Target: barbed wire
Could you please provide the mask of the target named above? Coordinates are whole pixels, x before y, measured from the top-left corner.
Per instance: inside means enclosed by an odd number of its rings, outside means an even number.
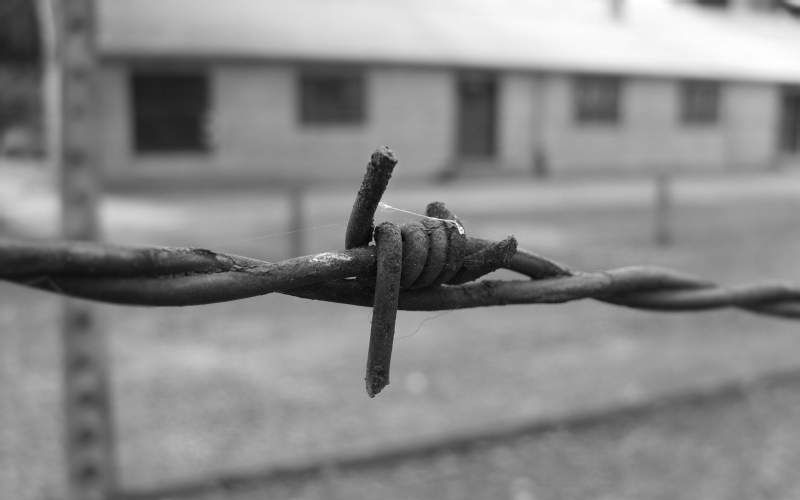
[[[370,348],[367,384],[370,395],[376,394],[388,380],[388,364],[396,310],[439,310],[517,304],[560,303],[589,298],[619,306],[658,311],[694,311],[733,306],[750,312],[800,320],[800,284],[776,282],[724,287],[699,277],[664,268],[648,266],[625,267],[599,272],[578,271],[519,247],[513,236],[497,242],[468,236],[457,217],[442,203],[430,203],[424,220],[398,227],[386,222],[373,229],[373,218],[397,161],[390,149],[381,147],[372,155],[348,223],[345,250],[326,252],[273,262],[195,248],[127,247],[91,242],[0,240],[0,279],[64,295],[112,303],[154,306],[185,306],[228,301],[276,292],[309,299],[374,307],[372,339],[383,338]],[[478,279],[501,267],[519,273],[528,279],[508,280]],[[386,358],[377,363],[373,356]]]
[[[148,248],[122,247],[107,244],[79,242],[29,242],[0,239],[0,279],[60,294],[117,304],[153,306],[187,306],[229,301],[277,292],[304,298],[371,307],[373,286],[367,280],[375,275],[375,247],[315,254],[286,260],[275,263],[202,249],[158,247]],[[516,304],[561,303],[583,299],[595,299],[620,306],[661,311],[691,311],[727,307],[735,307],[769,315],[800,319],[800,285],[780,282],[724,287],[691,275],[656,266],[631,266],[599,272],[568,271],[550,275],[542,271],[556,263],[518,248],[508,268],[533,279],[508,281],[490,280],[460,285],[437,286],[429,289],[401,291],[399,306],[403,310],[427,311]]]

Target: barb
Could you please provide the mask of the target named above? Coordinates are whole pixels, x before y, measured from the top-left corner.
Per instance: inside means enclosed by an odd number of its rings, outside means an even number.
[[[375,151],[371,156],[370,161],[367,165],[366,172],[351,212],[345,236],[345,245],[347,249],[366,245],[372,240],[373,226],[373,217],[388,184],[397,161],[393,152],[388,147],[384,146]]]
[[[384,147],[373,153],[348,226],[348,234],[357,232],[359,244],[354,248],[298,257],[275,263],[198,248],[127,247],[98,243],[59,241],[25,241],[0,239],[0,279],[57,293],[110,303],[155,306],[186,306],[228,301],[277,292],[319,300],[371,306],[376,265],[375,246],[363,246],[371,237],[372,218],[396,162],[393,151]],[[410,310],[439,310],[513,304],[558,303],[590,298],[621,306],[658,311],[701,310],[724,307],[736,307],[757,313],[800,319],[800,284],[769,283],[732,287],[721,287],[707,280],[664,268],[636,266],[591,273],[575,271],[562,264],[518,247],[512,237],[496,242],[464,235],[461,266],[447,284],[414,289],[413,285],[424,271],[429,248],[424,247],[437,228],[411,224],[404,226],[403,266],[399,308]],[[526,276],[530,280],[469,282],[501,266]],[[433,220],[461,223],[441,202],[430,203],[426,217]]]
[[[378,394],[389,382],[389,373],[398,301],[400,291],[402,254],[401,230],[392,223],[383,223],[375,229],[375,238],[377,257],[377,269],[375,285],[373,313],[365,379],[367,393],[371,398]]]
[[[375,395],[387,382],[396,310],[441,310],[517,304],[554,304],[590,298],[614,305],[657,311],[695,311],[727,307],[778,317],[800,319],[800,284],[776,282],[727,287],[687,274],[659,267],[628,267],[599,272],[580,272],[518,247],[513,236],[498,242],[467,236],[458,218],[440,202],[429,204],[423,221],[397,227],[389,223],[383,224],[384,244],[370,245],[373,235],[373,217],[397,160],[391,150],[385,147],[373,153],[347,225],[346,249],[294,258],[275,263],[202,249],[157,247],[141,248],[82,242],[33,242],[0,239],[0,279],[60,294],[111,303],[156,306],[186,306],[234,300],[276,292],[309,299],[375,307],[367,376],[368,394]],[[514,271],[529,279],[506,281],[477,279],[501,267]]]
[[[303,256],[275,263],[202,249],[158,247],[140,248],[81,242],[32,242],[0,240],[0,279],[56,293],[110,303],[153,306],[188,306],[228,301],[278,292],[305,298],[371,307],[373,287],[363,282],[375,276],[375,246]],[[518,248],[506,268],[527,276],[532,279],[511,281],[486,280],[458,285],[443,285],[420,290],[400,291],[399,308],[405,310],[438,310],[516,304],[562,303],[582,299],[595,299],[615,305],[658,311],[693,311],[727,307],[735,307],[762,314],[800,319],[800,285],[780,282],[724,287],[704,279],[665,268],[644,266],[626,267],[600,272],[570,271],[559,264]],[[467,249],[488,249],[490,241],[467,238]]]

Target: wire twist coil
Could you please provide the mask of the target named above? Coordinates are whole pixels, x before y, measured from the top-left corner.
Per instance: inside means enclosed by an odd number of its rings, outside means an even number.
[[[634,266],[598,272],[580,272],[519,247],[513,237],[494,242],[462,234],[459,220],[441,203],[431,203],[425,211],[429,219],[399,227],[399,238],[394,230],[380,230],[394,235],[389,245],[373,245],[373,217],[397,160],[387,147],[373,153],[349,220],[345,250],[298,257],[275,263],[197,248],[125,247],[89,242],[0,240],[0,279],[60,294],[113,303],[156,306],[183,306],[221,302],[277,292],[305,298],[374,307],[378,298],[385,297],[381,261],[395,270],[385,274],[400,284],[396,288],[389,286],[389,303],[378,313],[380,325],[394,325],[389,315],[398,310],[438,310],[513,304],[560,303],[589,298],[615,305],[657,311],[698,311],[729,306],[776,317],[800,319],[800,284],[776,282],[724,287],[708,280],[669,269],[646,266]],[[477,279],[500,267],[523,274],[527,279],[505,281]],[[368,359],[384,359],[378,366],[388,382],[388,357],[368,355]],[[368,392],[374,396],[383,381],[370,385],[368,369]],[[376,344],[389,352],[392,346],[385,340]],[[390,338],[385,329],[381,339]]]

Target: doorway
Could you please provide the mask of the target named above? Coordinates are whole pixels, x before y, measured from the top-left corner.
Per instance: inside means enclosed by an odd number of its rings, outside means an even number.
[[[460,74],[457,83],[458,105],[458,153],[461,158],[490,159],[495,156],[497,147],[497,77],[491,73],[470,72]]]
[[[785,87],[782,92],[781,101],[780,152],[794,155],[800,153],[800,87]]]

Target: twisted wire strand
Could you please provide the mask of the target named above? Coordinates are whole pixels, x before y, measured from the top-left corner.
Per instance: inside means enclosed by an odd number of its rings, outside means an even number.
[[[513,237],[497,242],[467,236],[459,220],[443,203],[435,202],[427,206],[428,221],[395,229],[402,237],[378,250],[369,242],[373,239],[374,215],[398,161],[394,153],[385,145],[373,152],[350,216],[345,237],[345,250],[298,257],[275,263],[197,248],[129,247],[83,242],[35,242],[0,239],[0,279],[61,294],[117,304],[160,306],[183,306],[222,302],[276,292],[312,299],[374,307],[383,297],[382,289],[392,290],[391,305],[375,308],[386,311],[385,323],[392,323],[396,308],[411,310],[437,310],[512,304],[559,303],[590,298],[616,305],[658,311],[694,311],[730,306],[761,314],[796,319],[800,318],[800,285],[780,282],[727,287],[670,269],[639,266],[589,273],[576,270],[518,247]],[[475,280],[501,267],[526,275],[529,280]],[[379,283],[376,290],[376,276],[391,276],[395,284]],[[385,230],[395,233],[390,223]],[[387,269],[376,269],[378,262]]]
[[[305,298],[365,306],[373,306],[374,290],[368,279],[354,280],[350,278],[374,278],[376,262],[375,246],[370,246],[293,258],[275,263],[202,249],[157,247],[126,247],[97,243],[0,240],[0,279],[56,293],[111,303],[154,306],[186,306],[228,301],[277,292]],[[626,267],[600,272],[576,271],[531,252],[517,248],[506,268],[527,276],[528,280],[487,280],[457,285],[443,285],[400,292],[399,307],[404,310],[440,310],[515,304],[560,303],[589,298],[620,306],[657,311],[695,311],[726,307],[737,307],[751,312],[800,320],[800,284],[778,282],[724,287],[707,280],[666,268],[643,266]],[[487,248],[492,242],[476,238],[467,238],[468,253]]]

